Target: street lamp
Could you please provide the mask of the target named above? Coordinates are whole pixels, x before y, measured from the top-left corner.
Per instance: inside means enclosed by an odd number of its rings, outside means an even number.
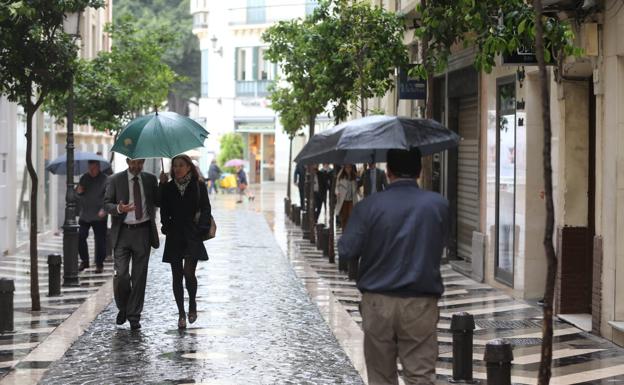
[[[73,126],[74,104],[73,81],[73,74],[70,80],[69,94],[67,104],[67,125],[66,148],[66,173],[67,181],[66,196],[65,217],[63,227],[63,250],[64,264],[63,286],[79,286],[78,265],[79,226],[76,220],[76,202],[74,178],[74,139]],[[65,14],[63,25],[64,32],[71,36],[74,41],[80,38],[80,12]]]
[[[210,40],[212,44],[213,52],[218,54],[221,56],[223,56],[223,46],[222,46],[217,49],[217,45],[218,39],[215,34]]]

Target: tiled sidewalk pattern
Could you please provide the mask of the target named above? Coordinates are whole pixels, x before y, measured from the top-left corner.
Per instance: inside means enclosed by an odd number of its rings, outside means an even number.
[[[32,363],[22,361],[26,356],[44,340],[90,296],[112,277],[112,263],[106,260],[103,274],[94,274],[94,266],[80,273],[80,287],[61,287],[62,295],[57,297],[48,297],[48,274],[47,255],[53,253],[62,253],[62,235],[42,234],[39,238],[39,276],[41,311],[37,312],[31,312],[30,285],[30,261],[27,248],[21,248],[16,255],[0,257],[0,277],[11,279],[15,281],[16,290],[14,294],[14,331],[0,334],[0,379],[7,374],[12,367],[22,368],[26,369],[32,367]],[[93,260],[93,233],[89,238],[90,255]],[[50,364],[38,361],[35,366],[43,368]]]

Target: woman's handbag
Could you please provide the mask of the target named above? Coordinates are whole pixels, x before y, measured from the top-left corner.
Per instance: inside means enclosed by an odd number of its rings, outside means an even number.
[[[217,229],[216,223],[212,215],[210,217],[210,228],[206,231],[201,231],[200,235],[203,241],[206,241],[215,238]],[[200,201],[200,196],[199,181],[196,186],[197,188],[197,204],[198,210],[195,216],[195,223],[198,224],[201,213],[201,208],[199,207]]]

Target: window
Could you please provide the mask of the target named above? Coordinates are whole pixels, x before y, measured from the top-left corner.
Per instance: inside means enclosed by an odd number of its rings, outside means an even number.
[[[266,9],[264,0],[247,0],[247,23],[251,24],[258,23],[262,23],[266,22]]]
[[[495,251],[496,255],[495,278],[513,287],[514,260],[516,241],[515,207],[516,171],[516,101],[515,76],[497,80],[497,119],[496,142],[497,151],[496,168],[496,242]]]
[[[248,71],[247,70],[247,52],[248,48],[236,48],[235,53],[235,71],[236,71],[235,75],[235,79],[239,81],[252,80],[247,78]]]
[[[208,64],[209,50],[206,49],[201,51],[201,97],[208,97]]]

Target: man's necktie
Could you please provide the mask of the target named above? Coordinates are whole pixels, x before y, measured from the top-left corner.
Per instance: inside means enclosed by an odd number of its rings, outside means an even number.
[[[133,182],[133,195],[135,207],[135,216],[136,220],[138,220],[142,219],[143,215],[142,201],[141,194],[140,186],[137,175],[132,178]]]

